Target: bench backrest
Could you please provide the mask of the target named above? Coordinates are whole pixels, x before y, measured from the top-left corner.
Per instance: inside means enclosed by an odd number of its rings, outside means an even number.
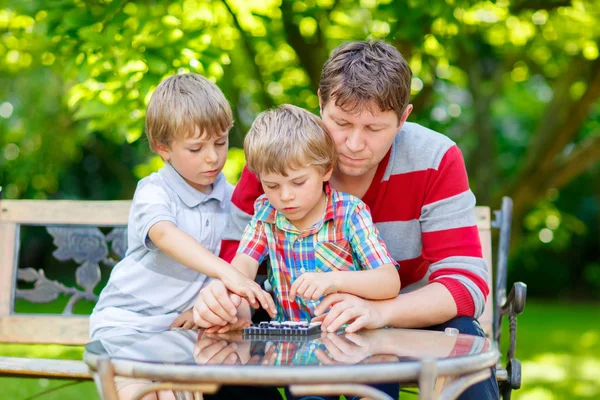
[[[89,317],[71,314],[73,304],[80,299],[95,300],[94,289],[100,279],[98,263],[106,262],[107,243],[112,240],[112,249],[119,248],[124,251],[124,242],[115,240],[116,233],[123,240],[131,201],[0,200],[0,342],[25,343],[86,344],[89,336]],[[73,260],[80,265],[74,272],[79,287],[70,287],[46,278],[43,271],[30,268],[18,268],[21,226],[45,226],[53,237],[58,249],[53,254],[59,260]],[[14,312],[15,299],[19,298],[38,303],[53,301],[60,292],[71,296],[63,314],[18,314]],[[483,249],[483,255],[492,269],[490,208],[486,207],[476,207],[476,218]],[[492,330],[492,296],[488,296],[485,312],[480,321],[490,337]],[[83,236],[88,243],[96,243],[104,253],[68,248],[79,245]],[[27,290],[17,290],[17,280],[33,283],[35,288]],[[98,227],[117,228],[107,235],[101,232]]]

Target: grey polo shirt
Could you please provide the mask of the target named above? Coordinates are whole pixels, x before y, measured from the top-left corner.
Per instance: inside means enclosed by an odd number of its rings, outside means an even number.
[[[158,173],[154,173],[139,182],[133,199],[128,222],[128,247],[125,258],[115,266],[90,318],[90,335],[93,340],[111,336],[144,332],[156,332],[166,330],[178,315],[192,307],[199,291],[211,279],[177,262],[160,251],[149,239],[148,232],[153,225],[161,221],[170,221],[215,254],[219,253],[223,230],[226,225],[233,188],[226,180],[222,172],[216,179],[211,194],[204,194],[190,186],[170,164],[166,164]]]

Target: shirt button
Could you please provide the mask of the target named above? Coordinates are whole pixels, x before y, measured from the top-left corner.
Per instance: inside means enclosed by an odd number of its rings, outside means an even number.
[[[302,237],[297,240],[300,242],[302,242],[303,238]]]
[[[305,273],[306,271],[304,267],[301,267],[300,270],[301,273]]]
[[[205,226],[208,227],[209,225],[209,220],[206,220]]]

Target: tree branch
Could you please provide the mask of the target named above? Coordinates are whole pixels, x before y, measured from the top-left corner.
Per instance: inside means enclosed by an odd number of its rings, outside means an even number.
[[[563,160],[557,164],[549,175],[549,178],[546,182],[543,189],[554,188],[559,189],[579,175],[599,162],[600,158],[600,129],[591,136],[585,140]]]
[[[318,91],[322,66],[328,58],[328,54],[323,34],[320,27],[319,21],[317,21],[316,44],[308,44],[304,39],[300,32],[299,28],[293,21],[293,17],[292,2],[284,0],[281,4],[282,19],[284,27],[284,31],[288,41],[296,53],[300,64],[310,78],[311,87],[315,93]]]
[[[571,6],[571,0],[528,0],[514,3],[510,6],[510,10],[512,14],[517,14],[523,11],[528,10],[543,10],[550,11],[560,7],[567,7]]]
[[[249,37],[246,31],[242,28],[236,15],[228,4],[226,0],[221,0],[230,14],[235,26],[240,33],[242,41],[250,60],[249,63],[254,73],[255,77],[260,84],[261,88],[259,95],[265,108],[271,108],[276,104],[268,93],[266,89],[266,85],[259,67],[256,62],[256,52],[252,45]]]

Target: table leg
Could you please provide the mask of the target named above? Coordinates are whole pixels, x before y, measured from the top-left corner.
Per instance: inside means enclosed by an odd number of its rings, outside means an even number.
[[[421,362],[421,369],[419,375],[418,385],[419,389],[419,399],[424,400],[433,400],[435,396],[435,389],[437,378],[437,366],[435,360],[431,359],[423,359]]]
[[[152,392],[156,392],[162,390],[166,390],[183,391],[194,392],[194,397],[200,397],[196,394],[213,394],[217,392],[221,385],[208,383],[203,384],[183,383],[161,382],[159,383],[150,384],[142,389],[134,396],[132,400],[139,400],[145,395]]]
[[[94,379],[101,393],[101,398],[105,400],[118,400],[118,396],[114,381],[114,371],[113,367],[109,358],[104,357],[98,360],[97,367],[97,372]],[[99,383],[96,377],[96,375],[99,377]]]
[[[471,386],[484,380],[491,376],[491,371],[489,369],[457,377],[446,387],[441,390],[438,400],[454,400],[462,393]]]
[[[373,400],[394,400],[393,398],[373,387],[363,384],[298,384],[294,385],[290,385],[289,389],[291,393],[297,396],[322,395],[322,396],[341,395],[354,395],[362,397],[367,397]]]

